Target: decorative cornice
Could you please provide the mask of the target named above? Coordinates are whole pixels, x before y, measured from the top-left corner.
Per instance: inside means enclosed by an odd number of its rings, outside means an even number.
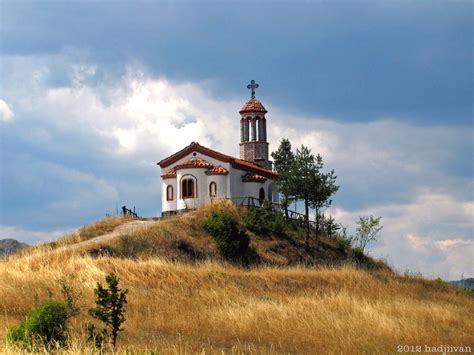
[[[206,172],[206,175],[227,175],[229,174],[228,170],[223,167],[219,165],[217,166],[215,166],[211,169]]]
[[[199,168],[210,169],[214,167],[214,165],[201,158],[194,157],[189,160],[185,162],[175,166],[174,169],[177,170],[191,168]]]
[[[173,168],[169,170],[162,174],[161,173],[161,178],[163,179],[167,179],[176,178],[177,174],[176,175],[176,170]]]
[[[242,176],[242,182],[246,183],[247,182],[251,182],[264,183],[267,179],[261,175],[249,173],[246,173],[246,174]]]

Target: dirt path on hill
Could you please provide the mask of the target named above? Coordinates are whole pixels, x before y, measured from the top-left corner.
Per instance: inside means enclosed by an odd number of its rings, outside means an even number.
[[[105,242],[109,241],[115,238],[135,231],[141,229],[149,227],[160,223],[160,221],[149,221],[138,220],[134,221],[128,222],[118,226],[111,232],[77,243],[63,246],[55,250],[60,251],[70,249],[80,249],[84,247],[93,247]]]

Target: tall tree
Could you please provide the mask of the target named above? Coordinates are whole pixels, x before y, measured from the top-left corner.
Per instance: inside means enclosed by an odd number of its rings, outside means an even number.
[[[291,184],[291,178],[295,157],[292,151],[291,144],[289,140],[284,138],[281,142],[279,147],[277,151],[271,153],[271,155],[274,161],[274,165],[275,169],[279,176],[277,184],[282,197],[281,203],[285,211],[285,215],[288,219],[288,207],[291,202],[291,199],[293,191]]]
[[[324,166],[322,157],[318,154],[315,159],[315,175],[314,184],[311,189],[310,200],[310,205],[315,211],[316,235],[319,235],[322,216],[322,211],[330,206],[332,202],[331,197],[340,188],[335,184],[337,176],[335,176],[334,169],[327,173],[322,172],[323,166]]]
[[[309,236],[310,232],[309,217],[309,212],[311,205],[313,190],[318,178],[317,171],[317,167],[315,163],[315,158],[310,149],[302,145],[301,148],[297,149],[294,161],[292,165],[289,181],[290,191],[294,194],[295,198],[304,202],[305,212],[305,241],[306,247],[309,247]]]

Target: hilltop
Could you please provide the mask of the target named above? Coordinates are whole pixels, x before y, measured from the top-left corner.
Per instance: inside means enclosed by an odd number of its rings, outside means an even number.
[[[85,226],[76,232],[49,243],[41,245],[40,249],[49,248],[56,250],[74,249],[75,252],[92,256],[108,256],[134,259],[156,257],[163,258],[169,261],[190,262],[217,261],[222,262],[226,261],[219,252],[214,239],[202,226],[202,221],[214,211],[222,210],[237,220],[240,226],[250,236],[250,249],[244,260],[233,264],[245,266],[280,266],[303,265],[338,266],[355,263],[359,266],[374,269],[391,269],[384,263],[373,259],[365,255],[352,255],[347,241],[335,236],[331,238],[323,235],[316,240],[312,238],[309,250],[304,244],[304,228],[292,222],[281,221],[277,231],[270,225],[259,226],[257,230],[248,224],[248,210],[237,206],[227,201],[220,201],[183,214],[159,219],[136,220],[129,217],[109,217]],[[254,226],[262,221],[253,221]],[[255,213],[270,213],[259,211]]]
[[[66,276],[71,287],[79,294],[80,313],[70,324],[73,341],[70,353],[85,352],[91,349],[85,343],[85,323],[90,320],[86,312],[93,304],[93,287],[113,270],[120,277],[122,286],[130,290],[124,332],[119,339],[121,349],[133,352],[152,350],[167,353],[242,353],[295,353],[384,353],[397,351],[397,345],[430,344],[454,344],[473,347],[474,326],[470,316],[474,309],[474,298],[466,292],[444,282],[427,280],[418,276],[398,275],[380,262],[372,260],[361,263],[348,262],[347,252],[336,239],[323,238],[314,252],[306,252],[298,240],[298,230],[280,237],[250,235],[255,264],[243,265],[227,262],[221,258],[212,238],[201,226],[201,221],[219,206],[207,206],[196,211],[162,220],[139,221],[115,217],[105,219],[84,227],[72,234],[51,243],[23,250],[0,261],[0,297],[2,304],[0,331],[3,335],[6,327],[17,324],[34,305],[36,300],[62,297],[57,279]],[[227,211],[241,218],[244,212],[233,206],[226,206]],[[14,349],[2,343],[0,351],[15,353]]]

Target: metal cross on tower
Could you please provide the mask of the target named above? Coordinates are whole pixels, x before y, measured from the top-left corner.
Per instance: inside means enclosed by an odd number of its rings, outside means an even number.
[[[251,80],[249,85],[247,85],[247,88],[251,90],[251,98],[254,99],[255,99],[255,88],[256,90],[259,86],[259,84],[254,81],[256,80]]]

